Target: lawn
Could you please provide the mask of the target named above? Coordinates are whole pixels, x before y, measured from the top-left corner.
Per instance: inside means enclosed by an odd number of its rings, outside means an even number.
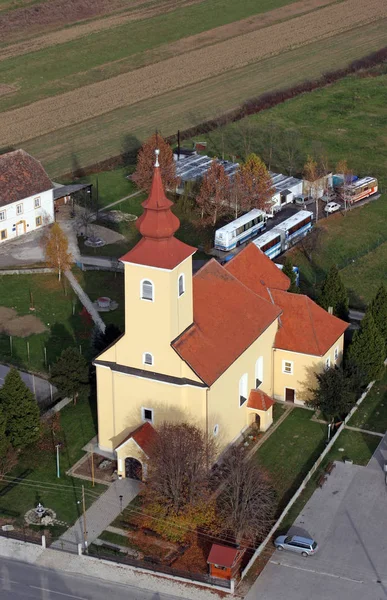
[[[118,303],[118,308],[113,311],[100,313],[105,324],[113,323],[118,326],[124,332],[125,316],[124,289],[124,274],[119,272],[99,271],[85,271],[79,274],[79,279],[84,290],[93,302],[100,296],[106,295]]]
[[[91,504],[91,482],[69,477],[64,473],[83,455],[82,447],[96,435],[97,428],[96,405],[90,400],[80,400],[76,406],[69,405],[60,412],[61,431],[57,434],[63,445],[60,451],[60,461],[61,477],[57,479],[55,450],[51,436],[46,437],[44,446],[35,445],[27,448],[21,453],[17,467],[9,474],[7,482],[0,482],[0,517],[3,519],[7,517],[16,519],[18,525],[23,525],[23,517],[26,511],[36,506],[39,501],[47,508],[52,508],[56,513],[58,519],[68,524],[72,524],[78,517],[80,513],[80,505],[76,503],[81,499],[81,485],[85,485],[87,506]],[[96,485],[92,490],[96,495],[107,489],[102,485]],[[56,527],[57,533],[61,533],[64,527]]]
[[[362,403],[348,423],[348,425],[361,428],[366,430],[378,432],[384,434],[387,430],[387,371],[381,380],[374,385]]]
[[[258,450],[255,456],[260,466],[267,471],[277,492],[279,505],[278,510],[280,512],[292,496],[324,448],[327,430],[325,425],[311,421],[314,412],[300,408],[294,408],[281,424]]]

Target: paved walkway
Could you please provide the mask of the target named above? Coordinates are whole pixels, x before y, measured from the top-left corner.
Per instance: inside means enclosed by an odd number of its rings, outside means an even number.
[[[87,256],[81,255],[79,262],[87,266],[94,266],[109,270],[115,270],[123,272],[124,271],[124,267],[123,263],[119,262],[118,259],[108,257],[98,256]]]
[[[122,509],[126,508],[131,501],[136,497],[140,490],[141,483],[131,479],[117,480],[108,487],[106,491],[96,500],[86,512],[86,520],[87,542],[89,546],[110,524],[121,513],[121,505],[120,496],[122,496]],[[84,523],[83,516],[80,516],[76,523],[71,527],[55,542],[51,546],[51,548],[62,549],[68,552],[76,553],[78,544],[84,544]]]
[[[94,322],[103,334],[106,327],[98,312],[93,305],[93,304],[88,296],[78,282],[70,270],[68,270],[64,273],[74,291],[77,295],[79,299],[91,316]]]

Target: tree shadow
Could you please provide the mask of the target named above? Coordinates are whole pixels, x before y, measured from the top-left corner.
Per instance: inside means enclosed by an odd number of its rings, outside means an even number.
[[[141,147],[141,143],[135,135],[130,134],[126,134],[123,140],[121,150],[122,162],[125,169],[126,174],[132,171],[132,169],[136,164],[137,156],[138,152]]]
[[[61,354],[64,349],[70,346],[74,346],[75,342],[73,337],[63,324],[59,323],[55,323],[51,328],[50,336],[46,343],[47,363],[49,365],[51,365],[56,362],[56,361]]]

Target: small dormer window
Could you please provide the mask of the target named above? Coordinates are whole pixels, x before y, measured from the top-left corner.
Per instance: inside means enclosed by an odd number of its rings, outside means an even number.
[[[153,364],[153,355],[150,353],[144,353],[143,356],[143,364],[145,365],[152,366]]]
[[[185,291],[185,281],[184,274],[182,274],[179,276],[178,283],[178,293],[179,297],[183,295]]]
[[[143,280],[141,284],[141,299],[151,301],[155,300],[154,299],[154,293],[153,284],[151,281],[147,280]]]

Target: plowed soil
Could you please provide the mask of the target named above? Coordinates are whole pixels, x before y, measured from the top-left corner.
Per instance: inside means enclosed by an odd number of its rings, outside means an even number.
[[[342,3],[324,7],[319,10],[255,31],[165,60],[128,73],[14,110],[0,115],[0,127],[3,145],[14,144],[84,121],[111,111],[120,107],[131,105],[148,98],[159,96],[172,90],[188,86],[223,73],[229,73],[232,81],[232,70],[254,63],[268,57],[284,53],[297,47],[306,45],[320,39],[326,39],[368,23],[387,17],[387,4],[385,0],[347,0]]]
[[[201,2],[203,0],[163,0],[156,6],[145,8],[140,8],[129,14],[119,14],[95,20],[89,23],[81,24],[68,28],[8,46],[1,51],[0,61],[23,54],[36,51],[56,45],[64,43],[89,35],[117,27],[129,22],[167,13],[182,5],[186,6],[190,4]],[[165,53],[170,48],[169,56],[175,52],[180,53],[218,42],[233,37],[279,22],[332,3],[337,0],[300,0],[283,7],[207,31],[200,34],[183,39],[162,49],[162,58],[166,58]]]

